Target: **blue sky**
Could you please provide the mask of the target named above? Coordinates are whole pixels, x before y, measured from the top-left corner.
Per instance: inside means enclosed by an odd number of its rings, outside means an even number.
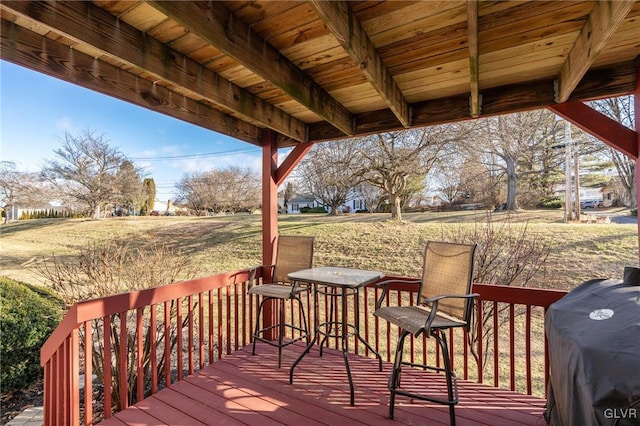
[[[20,171],[38,171],[46,159],[56,158],[53,151],[61,146],[59,139],[68,131],[73,134],[89,129],[105,136],[113,147],[118,149],[155,180],[158,200],[165,201],[173,196],[174,184],[187,172],[201,171],[233,165],[249,167],[259,171],[261,154],[258,147],[122,101],[0,60],[0,161],[14,161]]]

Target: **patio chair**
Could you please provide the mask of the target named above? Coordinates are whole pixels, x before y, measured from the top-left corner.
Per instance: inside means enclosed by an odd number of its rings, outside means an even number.
[[[298,236],[279,236],[277,241],[276,264],[267,266],[272,268],[272,281],[253,286],[247,291],[251,295],[262,296],[256,316],[256,321],[253,336],[253,345],[252,354],[255,354],[256,340],[278,347],[278,368],[281,368],[282,348],[303,339],[309,340],[310,334],[303,304],[300,295],[309,292],[309,287],[289,280],[287,276],[291,272],[312,267],[314,237]],[[259,329],[261,315],[264,304],[273,300],[279,300],[279,323]],[[285,322],[285,304],[287,300],[297,300],[302,317],[302,322],[300,326]],[[279,328],[277,342],[263,337],[266,332],[275,328]],[[285,341],[284,337],[286,329],[300,332],[298,336]]]
[[[384,289],[376,304],[374,315],[398,326],[401,332],[396,347],[394,362],[388,385],[390,391],[389,418],[393,418],[395,399],[397,394],[417,399],[449,405],[450,423],[455,426],[455,406],[458,402],[458,395],[456,377],[452,369],[446,337],[446,330],[457,327],[464,327],[468,331],[473,313],[473,302],[478,295],[471,292],[474,256],[476,245],[472,245],[437,242],[429,242],[425,250],[422,280],[396,280],[383,281],[377,285]],[[401,376],[402,366],[410,366],[445,373],[447,389],[447,398],[426,395],[401,388]],[[431,337],[437,339],[443,360],[443,367],[431,366],[403,361],[403,345],[408,335]],[[381,306],[387,295],[390,285],[395,283],[413,284],[418,286],[417,303],[413,306]]]

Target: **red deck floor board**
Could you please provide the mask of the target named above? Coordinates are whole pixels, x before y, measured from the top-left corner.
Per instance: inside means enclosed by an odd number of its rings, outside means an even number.
[[[412,402],[406,397],[398,396],[394,420],[387,419],[389,395],[387,387],[390,364],[384,363],[383,373],[378,371],[376,360],[355,355],[349,357],[355,388],[355,406],[349,406],[349,387],[341,352],[327,348],[322,358],[315,347],[296,367],[293,384],[289,384],[289,367],[303,348],[301,344],[292,345],[283,350],[283,368],[277,369],[277,352],[270,346],[258,343],[257,356],[251,356],[251,346],[244,348],[185,379],[104,421],[103,425],[244,425],[270,426],[275,425],[305,426],[310,425],[436,425],[449,423],[448,407],[421,401]],[[457,425],[545,425],[543,418],[544,400],[534,397],[470,382],[459,380],[460,402],[456,408]],[[406,368],[402,385],[410,383],[439,392],[444,382],[441,376]]]

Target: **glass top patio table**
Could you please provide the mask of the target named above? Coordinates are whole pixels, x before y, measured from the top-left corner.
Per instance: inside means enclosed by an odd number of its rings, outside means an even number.
[[[289,280],[329,286],[353,288],[359,288],[367,285],[385,276],[382,272],[340,267],[334,267],[328,266],[326,267],[319,267],[301,270],[288,274]]]
[[[347,340],[349,336],[354,336],[366,346],[378,358],[379,370],[382,371],[382,359],[380,355],[359,333],[359,289],[378,280],[385,275],[381,272],[349,268],[328,266],[301,270],[288,274],[288,278],[293,281],[308,283],[313,286],[314,302],[315,333],[313,338],[302,353],[290,367],[290,383],[293,384],[294,370],[297,365],[317,342],[320,335],[324,336],[320,343],[320,356],[322,356],[322,346],[328,337],[337,337],[341,339],[342,345],[342,352],[350,388],[350,404],[354,406],[354,386],[347,355]],[[323,323],[319,323],[318,295],[328,296],[331,300],[331,307],[328,312],[332,313],[334,300],[341,299],[341,319],[334,318],[331,313],[329,320]],[[347,323],[348,296],[354,296],[355,310],[355,324]]]

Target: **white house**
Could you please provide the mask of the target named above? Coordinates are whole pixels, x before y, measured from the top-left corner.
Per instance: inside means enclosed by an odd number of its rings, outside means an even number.
[[[323,203],[317,200],[310,194],[298,195],[288,201],[286,212],[290,214],[294,214],[301,213],[301,209],[308,208],[324,207],[329,213],[331,209],[329,206],[324,206]],[[345,204],[339,207],[339,212],[346,213],[355,212],[359,210],[365,210],[366,207],[364,199],[356,195],[351,195],[348,199]]]
[[[295,214],[300,213],[302,208],[314,208],[322,205],[317,201],[310,195],[302,195],[300,196],[295,196],[288,201],[286,208],[286,213],[291,214]]]
[[[26,206],[15,204],[11,206],[7,206],[4,211],[4,215],[8,221],[18,220],[30,214],[35,214],[43,212],[54,212],[58,214],[63,214],[68,210],[64,207],[59,205],[55,205],[48,203],[41,206]]]

